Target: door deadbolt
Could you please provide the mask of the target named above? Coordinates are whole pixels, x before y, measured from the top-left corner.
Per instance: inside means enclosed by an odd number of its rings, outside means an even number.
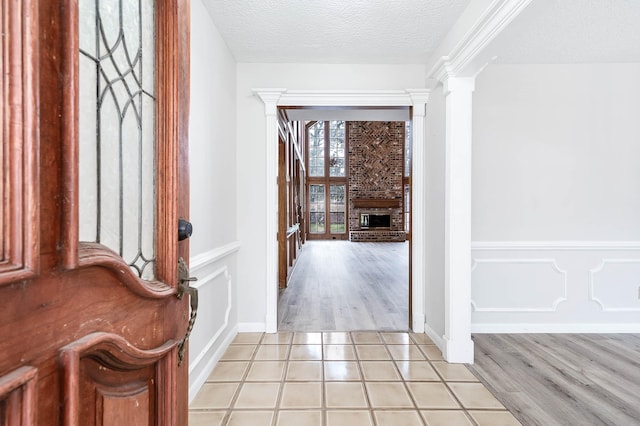
[[[193,229],[192,224],[188,221],[184,219],[179,219],[178,224],[178,241],[182,241],[188,238],[192,235]]]

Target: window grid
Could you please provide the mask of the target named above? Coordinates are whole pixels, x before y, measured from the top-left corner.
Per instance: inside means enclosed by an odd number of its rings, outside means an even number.
[[[308,169],[307,183],[308,193],[308,224],[307,231],[317,239],[344,239],[348,232],[347,201],[347,170],[348,162],[347,155],[346,122],[337,120],[312,122],[307,125],[306,138],[306,154]]]

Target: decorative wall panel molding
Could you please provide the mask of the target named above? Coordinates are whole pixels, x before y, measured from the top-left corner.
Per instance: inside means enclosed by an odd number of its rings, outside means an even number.
[[[517,259],[503,258],[482,259],[474,258],[472,266],[472,293],[471,302],[473,310],[477,312],[556,312],[560,303],[567,300],[567,273],[557,265],[556,259],[543,258],[539,259]]]
[[[589,271],[589,297],[591,301],[597,303],[604,312],[640,312],[640,259],[618,258],[606,258],[601,261],[600,265]]]
[[[232,307],[232,278],[228,270],[227,265],[218,269],[212,273],[200,279],[193,286],[197,288],[201,294],[201,300],[216,300],[211,298],[205,298],[207,289],[213,284],[219,282],[218,277],[223,276],[226,281],[226,289],[227,295],[223,321],[213,335],[208,340],[205,346],[196,354],[194,353],[190,354],[196,358],[190,359],[189,368],[189,374],[191,374],[215,344],[219,338],[229,325],[230,314]],[[207,319],[208,316],[216,315],[217,308],[208,305],[202,307],[199,311],[199,322],[196,322],[196,330],[194,330],[194,336],[198,331],[198,325],[207,326],[221,322],[216,318]],[[211,331],[205,327],[206,332]],[[191,342],[195,341],[192,337]]]

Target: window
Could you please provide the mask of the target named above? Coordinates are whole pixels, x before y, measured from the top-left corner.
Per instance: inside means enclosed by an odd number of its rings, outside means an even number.
[[[347,213],[347,152],[346,123],[342,121],[317,121],[307,125],[306,143],[308,168],[308,230],[310,238],[321,239],[346,239],[348,230]]]

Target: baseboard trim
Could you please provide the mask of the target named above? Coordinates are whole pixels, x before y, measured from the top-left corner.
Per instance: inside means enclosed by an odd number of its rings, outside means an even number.
[[[416,315],[414,312],[413,317],[412,331],[415,333],[425,333],[425,323],[426,323],[424,315]]]
[[[484,324],[472,324],[471,329],[472,333],[482,334],[531,333],[547,333],[551,334],[556,333],[640,333],[640,323],[619,323],[603,324],[599,323],[593,324],[584,323],[562,324],[543,324],[539,323],[517,324],[495,324],[486,323]]]
[[[214,351],[202,370],[197,376],[192,378],[191,373],[189,376],[189,405],[205,383],[207,379],[237,334],[238,330],[237,326],[231,328],[219,347]],[[201,360],[205,358],[202,356]]]
[[[243,323],[239,323],[238,326],[238,332],[265,332],[266,328],[266,324],[265,323],[257,322],[249,323],[251,322],[245,322]]]
[[[443,337],[436,332],[425,322],[424,327],[424,331],[427,335],[435,344],[440,350],[444,354],[445,344]]]
[[[444,358],[448,363],[467,364],[474,364],[474,341],[470,338],[451,340],[444,338],[445,346],[445,351],[443,351]]]

